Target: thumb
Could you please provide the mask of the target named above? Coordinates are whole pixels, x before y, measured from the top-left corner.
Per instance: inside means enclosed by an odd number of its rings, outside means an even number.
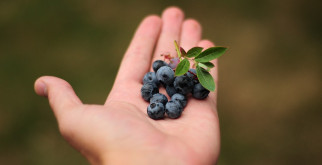
[[[56,77],[50,76],[45,76],[38,78],[35,82],[34,87],[35,91],[38,95],[48,97],[49,103],[57,119],[58,118],[59,119],[64,113],[68,111],[72,111],[76,106],[81,105],[82,105],[82,103],[75,93],[70,84],[64,80],[61,79]]]

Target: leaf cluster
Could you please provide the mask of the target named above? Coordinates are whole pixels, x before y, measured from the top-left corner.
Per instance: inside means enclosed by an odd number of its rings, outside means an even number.
[[[190,61],[192,61],[194,66],[196,67],[197,77],[201,85],[205,88],[211,91],[215,91],[215,83],[213,78],[210,73],[209,74],[210,69],[214,67],[214,65],[211,61],[223,55],[227,49],[226,47],[211,47],[203,51],[203,47],[194,47],[189,50],[186,52],[183,48],[178,46],[177,42],[175,40],[174,44],[175,43],[176,50],[178,54],[178,58],[180,59],[180,63],[177,66],[175,72],[175,76],[179,76],[183,75],[189,71],[190,67]]]

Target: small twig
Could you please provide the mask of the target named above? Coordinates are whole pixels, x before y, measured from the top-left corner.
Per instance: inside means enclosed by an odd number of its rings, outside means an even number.
[[[195,76],[198,76],[196,74],[189,70],[187,71]]]

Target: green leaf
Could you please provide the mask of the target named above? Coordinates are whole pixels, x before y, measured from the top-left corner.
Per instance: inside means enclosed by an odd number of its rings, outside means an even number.
[[[210,73],[206,71],[206,70],[202,68],[198,65],[196,69],[198,79],[202,86],[207,89],[211,91],[214,91],[215,89],[215,83],[213,78]]]
[[[203,62],[198,64],[203,64],[204,65],[208,68],[213,68],[214,66],[214,64],[210,62]]]
[[[179,60],[181,58],[181,54],[180,49],[176,40],[174,42],[175,46],[178,56]]]
[[[209,48],[201,53],[196,57],[195,56],[195,61],[200,62],[208,62],[219,57],[223,55],[227,49],[228,48],[222,47],[212,47],[210,48]]]
[[[209,68],[205,65],[202,63],[198,63],[198,67],[199,66],[204,69],[208,71],[209,73],[210,69],[211,68]]]
[[[175,73],[175,76],[179,76],[183,75],[188,71],[190,67],[190,63],[189,60],[185,59],[183,59],[177,66]]]
[[[187,57],[191,58],[194,57],[198,56],[202,51],[204,49],[200,47],[194,47],[190,49],[187,53]]]

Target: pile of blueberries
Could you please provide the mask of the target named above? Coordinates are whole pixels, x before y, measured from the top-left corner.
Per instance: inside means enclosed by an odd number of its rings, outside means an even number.
[[[155,71],[146,73],[143,79],[143,85],[141,89],[141,94],[144,100],[150,102],[150,103],[147,109],[147,113],[149,117],[156,120],[159,119],[163,119],[166,113],[169,118],[175,119],[181,116],[182,112],[184,108],[187,104],[187,96],[191,93],[193,98],[200,99],[205,99],[208,95],[210,91],[204,88],[199,82],[197,78],[195,69],[190,69],[185,75],[175,77],[175,73],[174,70],[176,66],[171,65],[171,63],[167,64],[165,61],[157,60],[153,62],[152,68]],[[160,84],[164,86],[168,95],[172,98],[169,102],[165,95],[159,92],[159,88]]]

